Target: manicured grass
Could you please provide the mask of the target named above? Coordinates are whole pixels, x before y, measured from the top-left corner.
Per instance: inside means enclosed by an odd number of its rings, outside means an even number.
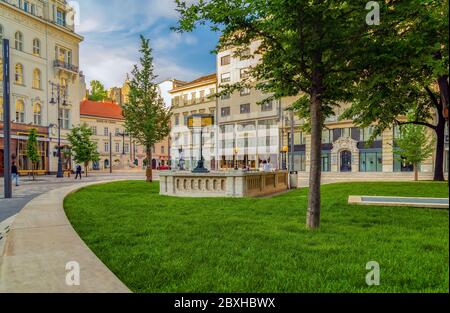
[[[393,207],[347,206],[348,195],[448,197],[448,184],[428,182],[420,183],[358,183],[327,185],[322,188],[322,225],[319,231],[309,231],[305,229],[307,190],[299,190],[269,199],[185,199],[159,196],[159,185],[142,182],[119,182],[89,187],[69,196],[65,202],[66,213],[81,237],[104,263],[134,292],[408,292],[448,292],[449,248],[449,212],[444,210]],[[381,267],[381,286],[366,286],[366,264],[370,261],[378,261]]]

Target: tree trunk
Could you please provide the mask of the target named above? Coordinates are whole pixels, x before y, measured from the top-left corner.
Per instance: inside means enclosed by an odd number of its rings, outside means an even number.
[[[436,153],[435,158],[434,181],[445,181],[444,172],[444,161],[445,139],[445,131],[446,123],[445,119],[443,115],[442,108],[437,108],[438,118],[438,123],[435,130],[436,131],[437,141]]]
[[[449,88],[448,77],[449,76],[445,75],[438,78],[438,83],[440,91],[442,104],[443,104],[443,108],[448,108],[450,100],[449,99],[449,92],[450,94]]]
[[[153,181],[153,179],[152,174],[153,176],[152,167],[152,152],[151,148],[147,148],[147,167],[146,172],[147,182],[152,183]]]
[[[32,178],[34,182],[35,180],[35,167],[36,167],[34,162],[32,162]]]
[[[418,174],[419,176],[418,169],[418,164],[416,163],[414,163],[414,181],[416,181],[416,183],[419,179]]]
[[[85,176],[88,177],[88,167],[89,163],[87,162],[88,163],[84,163],[85,169]]]
[[[310,113],[311,123],[311,146],[310,169],[309,194],[308,199],[307,226],[310,229],[314,229],[319,228],[320,224],[321,194],[320,195],[321,181],[321,156],[323,123],[322,114],[322,101],[321,97],[323,88],[323,76],[320,68],[315,68],[313,74],[313,79],[311,93]],[[317,61],[321,60],[320,56]]]

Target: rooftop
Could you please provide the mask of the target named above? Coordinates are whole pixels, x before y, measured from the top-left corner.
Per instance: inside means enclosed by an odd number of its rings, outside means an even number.
[[[185,83],[183,82],[178,81],[180,84],[170,91],[170,93],[173,93],[192,88],[214,83],[214,85],[217,81],[217,77],[216,72],[212,74],[206,75],[198,78],[190,82]]]
[[[120,106],[116,103],[108,101],[102,102],[93,101],[89,100],[85,100],[80,103],[80,116],[88,116],[105,118],[118,119],[123,120],[122,110]]]

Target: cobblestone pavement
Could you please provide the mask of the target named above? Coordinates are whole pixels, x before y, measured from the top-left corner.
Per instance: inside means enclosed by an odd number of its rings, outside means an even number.
[[[17,214],[29,201],[42,194],[51,190],[80,183],[80,180],[76,181],[74,176],[57,179],[55,176],[38,176],[34,182],[31,177],[21,177],[20,186],[18,187],[13,186],[13,199],[4,199],[4,187],[3,178],[0,178],[0,223]],[[89,177],[83,177],[81,182],[91,182],[103,180],[126,179],[126,178],[135,179],[141,178],[145,179],[145,171],[123,171],[111,174],[102,172],[89,174]],[[158,173],[154,173],[154,179],[158,180]]]

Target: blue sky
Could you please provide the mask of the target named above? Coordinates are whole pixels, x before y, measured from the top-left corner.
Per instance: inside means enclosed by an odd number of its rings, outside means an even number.
[[[153,51],[155,69],[159,80],[170,78],[175,78],[183,80],[190,80],[202,75],[213,73],[215,69],[215,56],[209,52],[215,48],[219,34],[212,32],[204,26],[192,33],[177,34],[170,30],[170,26],[175,26],[177,19],[174,0],[79,0],[80,10],[80,23],[76,28],[77,33],[81,34],[85,39],[80,48],[80,65],[87,78],[87,82],[94,79],[103,82],[107,88],[122,85],[126,75],[138,61],[139,55],[139,35],[142,34],[151,40]]]

